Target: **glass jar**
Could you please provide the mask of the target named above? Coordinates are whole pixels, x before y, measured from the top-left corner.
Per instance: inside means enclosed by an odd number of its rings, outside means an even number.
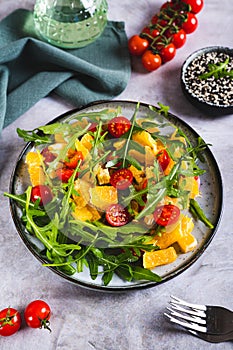
[[[41,38],[54,45],[63,48],[78,48],[83,47],[91,43],[99,37],[103,31],[107,22],[107,12],[108,6],[106,0],[37,0],[34,7],[34,21],[36,29]]]

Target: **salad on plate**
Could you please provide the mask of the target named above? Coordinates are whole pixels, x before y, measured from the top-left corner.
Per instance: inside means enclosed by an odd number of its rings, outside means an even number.
[[[196,220],[200,220],[210,229],[214,228],[197,201],[201,194],[200,179],[205,170],[199,167],[202,152],[207,146],[200,137],[194,147],[186,134],[166,119],[167,110],[163,105],[156,109],[155,119],[155,107],[150,106],[146,113],[139,113],[140,102],[130,117],[126,117],[122,111],[121,106],[94,111],[80,112],[60,121],[56,121],[31,131],[18,129],[18,134],[33,145],[27,150],[24,158],[28,179],[27,184],[21,194],[5,194],[18,203],[22,211],[21,220],[27,232],[41,242],[45,266],[51,266],[68,275],[80,273],[87,267],[92,281],[101,275],[103,285],[107,286],[115,275],[125,281],[144,280],[159,282],[163,279],[157,272],[157,267],[173,263],[180,255],[191,251],[197,246],[197,240],[193,232]]]

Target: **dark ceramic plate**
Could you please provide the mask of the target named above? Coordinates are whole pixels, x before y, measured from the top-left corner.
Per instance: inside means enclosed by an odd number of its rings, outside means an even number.
[[[232,90],[233,89],[229,87],[233,85],[233,79],[229,79],[231,85],[227,84],[229,92],[231,89],[231,101],[226,104],[222,102],[218,101],[218,102],[207,100],[202,92],[199,92],[199,88],[197,89],[198,93],[194,92],[190,79],[187,73],[193,63],[194,60],[199,59],[203,55],[214,52],[221,53],[225,54],[233,58],[233,49],[225,47],[217,46],[211,46],[213,47],[208,47],[200,49],[191,54],[185,61],[182,66],[181,73],[181,86],[184,94],[191,103],[197,108],[203,111],[208,115],[224,115],[233,113]],[[208,84],[207,80],[200,81],[195,79],[197,84],[197,85],[201,86],[201,84]],[[199,67],[197,66],[196,72],[194,72],[196,78],[198,74]],[[214,89],[211,89],[211,95],[215,94]]]
[[[196,222],[193,233],[198,241],[198,245],[193,251],[186,254],[181,254],[174,263],[154,269],[154,271],[162,277],[162,283],[167,281],[175,277],[188,268],[196,261],[205,250],[214,236],[220,220],[222,209],[222,182],[219,168],[211,151],[207,148],[204,153],[206,161],[202,167],[207,171],[201,178],[201,189],[202,195],[199,202],[206,214],[215,226],[213,230],[209,229],[200,222]],[[116,276],[112,280],[108,286],[103,286],[101,277],[93,281],[89,275],[89,270],[85,270],[81,273],[70,276],[52,267],[47,267],[54,273],[66,280],[80,286],[95,290],[113,292],[147,288],[156,286],[158,284],[154,282],[143,281],[125,282]],[[58,117],[51,122],[61,122],[66,120],[70,120],[82,112],[95,112],[106,108],[115,109],[121,106],[123,115],[130,118],[134,112],[137,103],[130,101],[113,101],[109,102],[103,101],[99,101],[88,105],[80,109],[73,110]],[[34,256],[42,263],[47,263],[42,253],[44,247],[42,243],[28,233],[25,228],[20,219],[21,215],[21,211],[14,201],[10,199],[11,213],[19,235],[24,243]],[[19,155],[15,168],[13,171],[10,183],[10,192],[13,194],[20,194],[24,191],[28,184],[25,183],[25,176],[26,172],[25,163],[25,155],[34,147],[30,141],[25,147]],[[174,115],[170,114],[164,121],[169,122],[183,131],[195,145],[198,135],[191,127]],[[144,115],[149,112],[149,105],[141,103],[138,114]],[[162,117],[154,112],[154,119]]]

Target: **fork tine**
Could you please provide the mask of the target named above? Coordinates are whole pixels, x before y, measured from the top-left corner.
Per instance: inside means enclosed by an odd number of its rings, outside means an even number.
[[[205,317],[204,319],[195,315],[191,314],[182,313],[178,312],[172,308],[167,307],[167,308],[170,312],[171,316],[176,316],[180,318],[181,319],[186,320],[188,321],[197,323],[201,325],[206,325],[206,321]],[[183,310],[182,307],[181,309]]]
[[[169,318],[170,321],[183,327],[189,330],[192,330],[200,332],[205,333],[207,332],[207,328],[205,326],[201,326],[196,323],[189,322],[183,321],[182,321],[178,318],[173,316],[166,313],[164,313],[165,316]]]
[[[183,312],[184,313],[199,317],[205,318],[206,317],[206,313],[204,311],[190,308],[184,308],[172,302],[170,302],[171,308],[171,309]]]
[[[171,302],[174,304],[176,304],[188,307],[194,309],[199,310],[206,311],[207,307],[204,305],[189,303],[172,295],[170,296],[171,298]]]

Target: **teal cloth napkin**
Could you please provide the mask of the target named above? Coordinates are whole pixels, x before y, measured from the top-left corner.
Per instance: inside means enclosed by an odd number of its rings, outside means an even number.
[[[64,98],[76,107],[81,106],[96,100],[111,99],[118,95],[125,89],[131,74],[130,61],[127,45],[127,38],[124,28],[124,22],[108,21],[103,33],[95,42],[83,48],[67,50],[58,48],[40,40],[35,32],[32,11],[18,9],[0,22],[0,134],[2,129],[14,121],[42,98],[53,92]]]

